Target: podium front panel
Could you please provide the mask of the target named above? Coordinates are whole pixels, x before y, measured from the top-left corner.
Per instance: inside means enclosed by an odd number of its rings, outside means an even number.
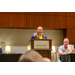
[[[36,49],[48,49],[52,50],[52,40],[50,39],[33,39],[29,40],[29,41],[27,45],[27,50]]]
[[[51,55],[52,45],[52,40],[50,39],[30,39],[27,45],[27,50],[34,50],[40,53],[43,57],[47,57],[51,59]]]
[[[45,41],[39,40],[41,41],[34,40],[34,49],[49,49],[49,41]]]

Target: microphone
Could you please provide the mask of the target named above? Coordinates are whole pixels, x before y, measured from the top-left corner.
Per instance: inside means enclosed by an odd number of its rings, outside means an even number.
[[[38,34],[40,33],[38,33],[36,34],[42,35],[43,33]]]
[[[43,34],[42,32],[41,35]]]

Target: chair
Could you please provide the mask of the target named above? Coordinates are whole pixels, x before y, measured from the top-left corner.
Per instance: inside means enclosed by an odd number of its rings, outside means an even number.
[[[0,48],[0,54],[4,53],[2,52],[2,48]]]

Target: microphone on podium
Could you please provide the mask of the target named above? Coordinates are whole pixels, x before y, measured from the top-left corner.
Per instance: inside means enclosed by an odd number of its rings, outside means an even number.
[[[41,35],[43,34],[42,32]]]

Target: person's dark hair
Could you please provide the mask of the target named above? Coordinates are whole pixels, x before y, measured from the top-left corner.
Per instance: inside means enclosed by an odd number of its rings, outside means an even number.
[[[43,58],[38,52],[31,50],[26,52],[22,55],[21,55],[18,61],[19,62],[44,62]]]

